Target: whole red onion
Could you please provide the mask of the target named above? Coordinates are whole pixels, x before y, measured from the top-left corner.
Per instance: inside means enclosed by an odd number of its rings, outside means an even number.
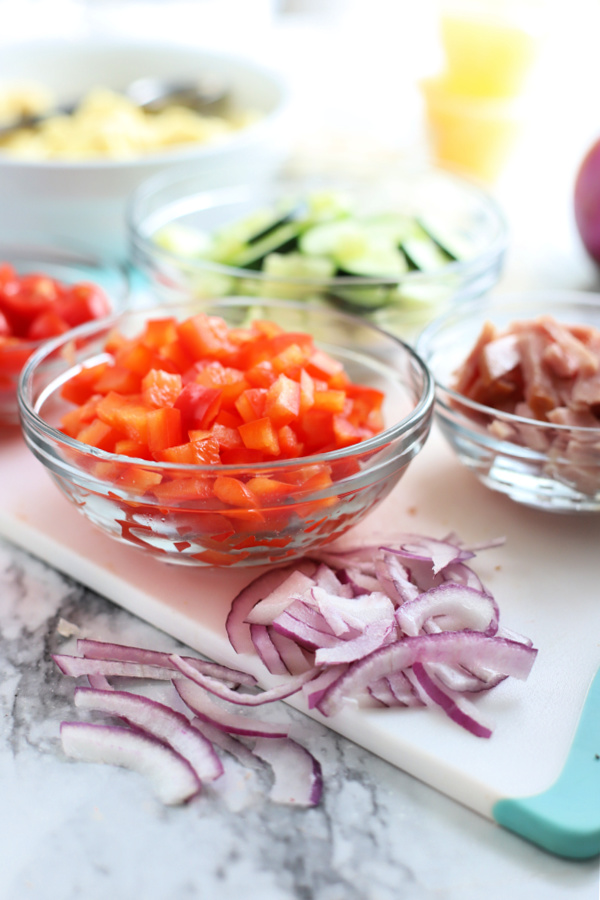
[[[574,192],[574,210],[576,225],[583,243],[588,253],[596,262],[600,263],[600,138],[590,148],[581,163],[576,178]]]

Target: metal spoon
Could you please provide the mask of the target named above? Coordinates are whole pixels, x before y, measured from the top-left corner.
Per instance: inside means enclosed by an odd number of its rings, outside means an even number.
[[[143,110],[156,113],[168,106],[181,105],[202,113],[216,113],[228,98],[228,89],[226,83],[217,76],[211,74],[194,81],[169,81],[154,77],[143,77],[131,82],[121,93]],[[22,128],[33,127],[56,115],[72,115],[80,104],[78,102],[61,104],[43,113],[32,115],[26,115],[0,126],[0,137],[4,137]]]

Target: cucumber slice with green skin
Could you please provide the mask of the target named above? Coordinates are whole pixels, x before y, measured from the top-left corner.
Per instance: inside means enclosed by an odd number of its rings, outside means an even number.
[[[368,249],[368,239],[364,229],[355,219],[344,218],[332,220],[309,228],[301,235],[298,247],[301,253],[311,256],[329,257],[337,261],[350,259],[361,255]]]
[[[266,256],[274,252],[284,253],[296,250],[298,245],[298,239],[304,227],[303,223],[298,221],[289,221],[269,231],[262,237],[245,246],[242,250],[227,259],[226,264],[233,267],[252,269],[260,269]]]
[[[384,247],[371,247],[361,255],[339,263],[337,273],[341,276],[350,276],[368,278],[401,278],[410,270],[405,255],[399,249]]]
[[[415,223],[411,235],[401,243],[401,248],[410,264],[413,268],[423,272],[430,272],[440,269],[452,261],[452,257],[438,246],[418,223]]]
[[[383,285],[347,287],[341,287],[327,293],[327,298],[332,302],[350,311],[364,312],[379,309],[388,305],[395,289],[395,285],[391,284],[389,286]]]
[[[429,217],[419,216],[417,222],[421,228],[439,248],[455,261],[466,259],[473,255],[474,249],[471,242],[462,237],[458,231],[446,228],[439,222]]]

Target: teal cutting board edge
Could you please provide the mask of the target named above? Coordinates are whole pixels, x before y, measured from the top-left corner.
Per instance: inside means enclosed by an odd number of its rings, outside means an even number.
[[[494,805],[492,811],[494,819],[501,825],[553,853],[567,858],[580,859],[590,858],[600,853],[600,669],[596,674],[587,695],[572,745],[562,771],[557,779],[546,791],[530,797],[500,799]]]

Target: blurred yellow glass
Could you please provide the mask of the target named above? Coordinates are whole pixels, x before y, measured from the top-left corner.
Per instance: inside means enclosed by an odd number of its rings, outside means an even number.
[[[431,149],[436,161],[464,171],[486,182],[494,181],[500,173],[520,133],[523,119],[522,107],[517,101],[470,97],[455,93],[452,85],[443,77],[426,79],[421,82]]]
[[[450,89],[454,92],[471,96],[494,98],[504,98],[518,96],[523,90],[539,51],[540,42],[535,11],[527,0],[520,0],[518,6],[497,0],[471,0],[471,2],[447,2],[442,6],[440,20],[440,36],[445,59],[445,71]]]

